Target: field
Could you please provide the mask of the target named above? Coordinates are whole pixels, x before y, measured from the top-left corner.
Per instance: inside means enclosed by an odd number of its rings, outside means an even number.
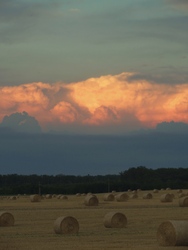
[[[15,224],[11,227],[0,227],[0,250],[58,250],[63,249],[67,250],[71,249],[82,250],[132,249],[148,250],[167,249],[187,249],[187,247],[163,247],[158,245],[156,234],[158,228],[161,223],[167,220],[184,220],[188,219],[188,207],[179,207],[179,200],[177,190],[160,190],[157,194],[152,191],[138,191],[138,198],[121,202],[113,201],[103,201],[104,194],[95,194],[98,198],[99,202],[98,206],[84,206],[84,196],[69,195],[67,200],[57,199],[57,196],[50,199],[43,198],[40,202],[31,202],[29,196],[20,196],[15,200],[8,199],[7,197],[0,198],[0,211],[6,211],[12,213],[15,219]],[[79,221],[79,234],[55,234],[53,227],[54,221],[61,216],[73,216]],[[105,214],[112,211],[124,213],[127,218],[127,226],[124,228],[105,228],[103,223]],[[172,202],[165,203],[160,201],[160,196],[165,193],[174,193],[175,197]],[[152,193],[153,199],[143,199],[143,195],[148,192]],[[183,191],[187,193],[188,189]],[[132,192],[126,192],[129,194]]]

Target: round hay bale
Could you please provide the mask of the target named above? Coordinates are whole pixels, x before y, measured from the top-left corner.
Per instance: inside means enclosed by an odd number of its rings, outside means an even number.
[[[132,194],[136,194],[137,192],[137,190],[133,190],[132,193]]]
[[[11,213],[7,212],[0,212],[0,226],[2,227],[6,227],[13,226],[15,221],[14,218],[14,217]]]
[[[68,200],[68,197],[65,195],[61,195],[60,199],[64,200]]]
[[[173,200],[173,198],[171,194],[163,194],[162,196],[161,194],[160,201],[163,202],[172,202]]]
[[[79,193],[77,193],[76,196],[81,196],[81,194]]]
[[[48,199],[52,199],[52,195],[50,194],[46,194],[45,198]]]
[[[162,223],[161,224],[158,228],[157,233],[157,240],[160,246],[188,246],[188,220],[180,220],[174,221],[176,220],[169,220],[171,221],[166,221]]]
[[[183,192],[182,189],[178,189],[177,192],[178,193],[182,193]]]
[[[33,202],[40,202],[41,200],[41,196],[37,194],[33,194],[35,195],[30,195],[30,201]]]
[[[158,193],[160,191],[158,189],[154,189],[153,192],[154,193]]]
[[[54,225],[54,230],[56,234],[74,234],[78,233],[79,229],[79,225],[78,220],[71,216],[62,216],[64,217],[60,217],[55,220]]]
[[[139,196],[135,193],[133,194],[131,194],[130,197],[132,199],[137,199],[138,197]]]
[[[187,195],[184,193],[180,193],[178,196],[179,198],[184,197]]]
[[[153,197],[154,196],[150,193],[146,193],[143,195],[143,199],[152,199]]]
[[[85,205],[88,206],[98,206],[99,202],[98,198],[94,195],[86,195],[84,202]]]
[[[115,198],[116,198],[116,201],[120,202],[127,201],[129,199],[129,195],[126,193],[119,193],[121,194],[117,194]]]
[[[110,212],[106,214],[104,218],[104,226],[107,228],[121,228],[126,227],[127,223],[127,219],[125,215],[123,213],[117,212]]]
[[[16,200],[18,198],[16,196],[12,196],[11,195],[10,200]]]
[[[114,201],[115,198],[113,194],[111,193],[106,193],[108,194],[104,194],[103,200],[106,201]]]
[[[165,189],[167,190],[171,190],[171,188],[169,187],[167,188]]]
[[[185,197],[181,197],[179,200],[179,206],[182,207],[188,207],[188,196],[183,196]]]

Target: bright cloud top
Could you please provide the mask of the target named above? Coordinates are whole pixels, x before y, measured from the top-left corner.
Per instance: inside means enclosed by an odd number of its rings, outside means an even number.
[[[88,127],[122,126],[125,130],[136,129],[142,127],[153,127],[157,124],[164,121],[168,122],[171,121],[188,123],[188,83],[172,85],[164,84],[157,84],[144,80],[134,80],[134,73],[127,72],[117,75],[108,75],[97,78],[91,78],[84,81],[67,84],[61,82],[52,84],[37,82],[16,86],[0,87],[0,122],[5,115],[9,115],[15,112],[21,112],[25,111],[30,115],[36,118],[44,130],[49,128],[53,129],[60,128],[66,125],[72,126],[72,125]]]

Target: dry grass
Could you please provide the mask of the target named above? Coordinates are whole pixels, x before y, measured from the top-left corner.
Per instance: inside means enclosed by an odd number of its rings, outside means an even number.
[[[54,249],[58,250],[63,249],[70,250],[74,249],[81,250],[110,250],[124,249],[145,250],[150,250],[165,249],[158,245],[156,236],[158,227],[163,221],[172,220],[183,220],[187,219],[187,209],[179,206],[179,200],[176,196],[172,203],[160,203],[160,196],[166,192],[165,190],[154,194],[152,199],[142,199],[144,191],[138,191],[138,199],[130,199],[126,202],[108,201],[103,200],[104,194],[97,194],[99,202],[98,206],[84,206],[84,196],[69,195],[67,202],[63,202],[56,198],[48,199],[43,199],[41,202],[31,203],[29,196],[21,196],[16,200],[12,200],[6,199],[0,200],[0,210],[12,213],[15,219],[15,225],[12,227],[0,227],[0,250],[50,250]],[[79,233],[71,235],[61,235],[55,234],[53,227],[54,221],[60,216],[73,216],[78,220],[79,226]],[[103,219],[106,213],[115,211],[122,213],[127,217],[127,224],[126,228],[105,228],[103,224]],[[171,193],[177,194],[177,190],[171,190]],[[180,249],[182,247],[173,247],[173,250]]]

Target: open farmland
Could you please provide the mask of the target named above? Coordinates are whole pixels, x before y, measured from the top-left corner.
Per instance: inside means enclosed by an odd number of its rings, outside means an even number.
[[[149,250],[164,249],[164,247],[158,245],[156,235],[157,229],[162,222],[168,220],[188,220],[188,207],[179,207],[179,199],[177,190],[161,190],[157,193],[150,191],[137,191],[138,198],[134,199],[129,198],[127,201],[120,202],[116,201],[103,201],[104,194],[95,194],[98,198],[99,202],[98,206],[84,206],[84,196],[68,195],[68,199],[58,199],[54,197],[50,199],[43,198],[40,202],[31,202],[29,196],[20,196],[15,200],[7,199],[10,197],[2,197],[0,201],[0,211],[6,211],[12,213],[15,219],[15,224],[11,227],[0,227],[0,250],[58,250],[63,249],[67,250],[72,249],[82,250],[114,249],[132,249]],[[55,234],[53,227],[54,221],[61,216],[73,216],[79,221],[79,233],[74,235],[68,234]],[[127,224],[125,228],[105,228],[103,223],[105,214],[112,211],[123,213],[127,218]],[[161,195],[169,192],[175,196],[172,202],[160,202]],[[152,193],[153,199],[143,199],[143,195],[148,192]],[[166,249],[185,249],[185,247],[169,247]],[[182,190],[187,194],[188,190]],[[126,192],[129,196],[132,192]]]

